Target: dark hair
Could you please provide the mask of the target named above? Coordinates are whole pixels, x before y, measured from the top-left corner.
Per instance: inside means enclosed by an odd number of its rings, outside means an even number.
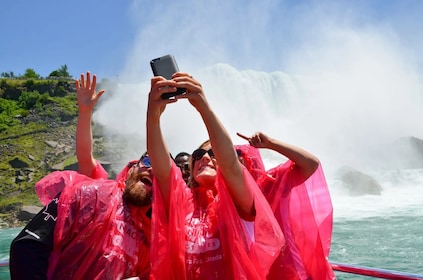
[[[191,155],[189,153],[185,152],[181,152],[179,153],[175,156],[175,160],[180,157],[184,157],[185,156],[190,157]]]

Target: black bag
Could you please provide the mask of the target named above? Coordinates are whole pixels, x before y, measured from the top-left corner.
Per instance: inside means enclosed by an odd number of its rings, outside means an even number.
[[[56,197],[37,214],[22,230],[12,242],[10,248],[10,262],[9,266],[11,279],[47,279],[47,274],[49,257],[53,247],[54,229],[56,224],[57,214],[57,206],[60,196],[60,192]]]

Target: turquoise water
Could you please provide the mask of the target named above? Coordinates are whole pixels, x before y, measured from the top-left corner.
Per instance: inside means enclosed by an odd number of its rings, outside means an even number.
[[[15,236],[19,233],[22,228],[0,228],[0,261],[7,260],[9,257],[9,247],[11,242]],[[0,279],[3,280],[10,279],[9,271],[8,267],[0,267]]]
[[[376,217],[353,221],[349,220],[335,222],[331,251],[330,260],[338,262],[358,265],[368,267],[400,271],[410,273],[423,275],[423,235],[421,231],[423,227],[423,218],[412,216],[394,216],[390,217]],[[343,273],[337,273],[338,279],[370,279],[372,278]]]

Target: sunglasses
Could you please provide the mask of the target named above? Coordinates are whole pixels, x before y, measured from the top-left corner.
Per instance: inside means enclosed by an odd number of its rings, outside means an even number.
[[[192,157],[193,161],[196,161],[200,159],[207,153],[208,153],[210,157],[214,158],[214,153],[212,149],[206,150],[205,150],[201,148],[196,150],[192,153]],[[240,149],[236,149],[237,156],[242,156],[242,151]]]
[[[196,150],[191,154],[193,161],[195,161],[200,160],[206,153],[209,154],[210,157],[214,158],[214,154],[212,150],[213,149],[206,150],[201,148]]]
[[[137,162],[132,162],[128,163],[127,167],[130,168],[136,165],[142,164],[144,167],[149,168],[151,167],[151,164],[150,159],[147,153],[144,153],[141,157]]]
[[[183,171],[189,171],[190,167],[189,169],[189,164],[187,163],[183,164],[175,164]]]

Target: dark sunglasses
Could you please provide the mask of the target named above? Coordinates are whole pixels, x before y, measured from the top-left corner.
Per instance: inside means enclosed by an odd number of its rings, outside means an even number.
[[[150,168],[151,166],[150,158],[149,158],[148,154],[144,153],[141,157],[137,162],[132,162],[128,163],[127,167],[130,168],[134,166],[135,165],[139,165],[141,162],[144,167]]]
[[[201,148],[194,151],[191,156],[192,156],[193,161],[196,161],[200,159],[207,153],[208,153],[210,157],[214,158],[214,154],[212,150],[213,149],[206,150]]]
[[[206,153],[208,153],[210,157],[214,158],[214,152],[210,149],[206,151],[206,150],[200,148],[200,149],[195,150],[192,154],[193,161],[196,161],[202,158],[205,154]],[[242,156],[242,150],[240,149],[236,149],[237,156]]]
[[[175,164],[183,171],[189,171],[190,167],[189,169],[189,164],[187,163],[183,163],[185,164]]]

